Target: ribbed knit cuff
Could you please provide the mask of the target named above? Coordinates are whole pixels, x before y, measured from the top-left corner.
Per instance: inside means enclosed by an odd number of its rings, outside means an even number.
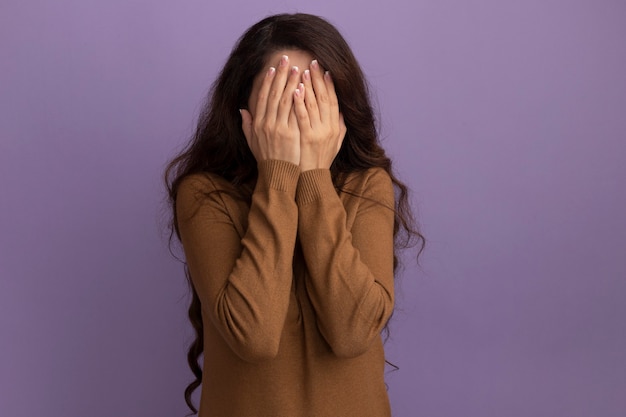
[[[285,192],[294,192],[297,186],[299,175],[300,173],[298,165],[286,161],[278,160],[266,160],[258,163],[258,177],[257,184],[265,187],[268,189],[273,189]]]
[[[296,192],[296,202],[300,205],[304,205],[317,200],[325,194],[332,190],[334,193],[334,188],[331,175],[330,170],[326,169],[313,169],[301,173],[300,176]]]

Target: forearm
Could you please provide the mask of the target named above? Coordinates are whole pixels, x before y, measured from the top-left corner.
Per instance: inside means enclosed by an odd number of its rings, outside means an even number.
[[[306,282],[307,289],[318,318],[318,326],[336,354],[344,356],[355,356],[365,351],[379,334],[393,311],[393,211],[383,205],[364,199],[351,230],[347,228],[346,211],[332,184],[328,170],[312,170],[301,175],[296,198],[299,211],[299,221],[298,230],[310,278]],[[384,188],[385,197],[390,195]]]
[[[255,360],[271,357],[276,354],[287,310],[292,279],[292,261],[297,229],[297,209],[294,199],[298,173],[298,166],[280,161],[265,161],[259,165],[259,177],[247,217],[247,228],[241,237],[222,199],[221,207],[201,207],[189,223],[182,223],[181,233],[190,273],[204,309],[231,348],[244,359]]]

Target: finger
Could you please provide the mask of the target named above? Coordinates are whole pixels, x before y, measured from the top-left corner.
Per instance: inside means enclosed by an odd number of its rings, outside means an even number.
[[[283,93],[278,106],[276,120],[286,124],[293,109],[294,97],[294,93],[298,86],[300,78],[300,71],[297,66],[293,66],[290,71]]]
[[[280,60],[271,84],[267,98],[267,106],[265,110],[265,114],[264,119],[269,120],[276,120],[279,103],[283,95],[285,89],[285,85],[289,74],[289,56],[283,55]]]
[[[330,72],[326,71],[324,74],[324,80],[328,94],[329,100],[329,108],[330,112],[329,115],[331,124],[335,125],[339,124],[340,117],[338,101],[333,81]]]
[[[267,71],[263,80],[258,94],[257,99],[255,114],[257,119],[262,120],[265,116],[269,91],[275,76],[276,71],[275,67],[270,67]]]
[[[293,106],[289,114],[289,117],[288,122],[289,126],[298,126],[299,129],[298,120],[298,116],[296,115],[295,106]]]
[[[295,90],[294,95],[294,114],[296,118],[298,126],[301,132],[306,132],[310,130],[311,126],[308,112],[306,106],[305,101],[305,97],[308,92],[304,84],[300,82],[298,89]]]
[[[303,81],[305,94],[304,99],[304,103],[306,107],[310,121],[311,126],[318,125],[320,122],[319,108],[318,107],[315,93],[313,89],[310,70],[305,70],[303,74]]]
[[[326,83],[324,79],[324,73],[322,68],[316,60],[313,60],[311,64],[311,79],[316,98],[320,119],[323,123],[329,121],[330,111],[329,104],[330,98],[326,87]]]

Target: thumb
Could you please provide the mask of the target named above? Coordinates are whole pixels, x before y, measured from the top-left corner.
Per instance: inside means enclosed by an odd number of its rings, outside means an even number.
[[[242,120],[242,129],[247,141],[249,145],[250,146],[253,134],[252,133],[252,117],[248,110],[244,109],[239,109],[240,112]]]

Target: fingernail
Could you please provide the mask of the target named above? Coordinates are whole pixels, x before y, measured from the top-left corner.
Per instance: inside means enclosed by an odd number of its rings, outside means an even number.
[[[331,78],[330,72],[328,71],[327,70],[324,74],[324,77],[328,80],[332,79]]]
[[[283,55],[281,58],[280,65],[282,66],[286,66],[289,60],[289,59],[287,55]]]
[[[311,67],[315,69],[317,69],[318,65],[318,64],[317,60],[313,60],[311,63]]]
[[[304,84],[302,83],[299,84],[299,88],[302,92],[304,89]]]
[[[271,67],[268,69],[267,76],[272,76],[275,72],[276,69],[273,67]]]
[[[307,68],[307,70],[305,70],[303,76],[304,80],[310,80],[310,72]]]
[[[292,69],[292,73],[296,74],[297,72],[298,74],[299,68],[297,66],[293,66]]]
[[[299,88],[295,90],[295,93],[296,97],[300,97],[301,93],[301,91]]]

